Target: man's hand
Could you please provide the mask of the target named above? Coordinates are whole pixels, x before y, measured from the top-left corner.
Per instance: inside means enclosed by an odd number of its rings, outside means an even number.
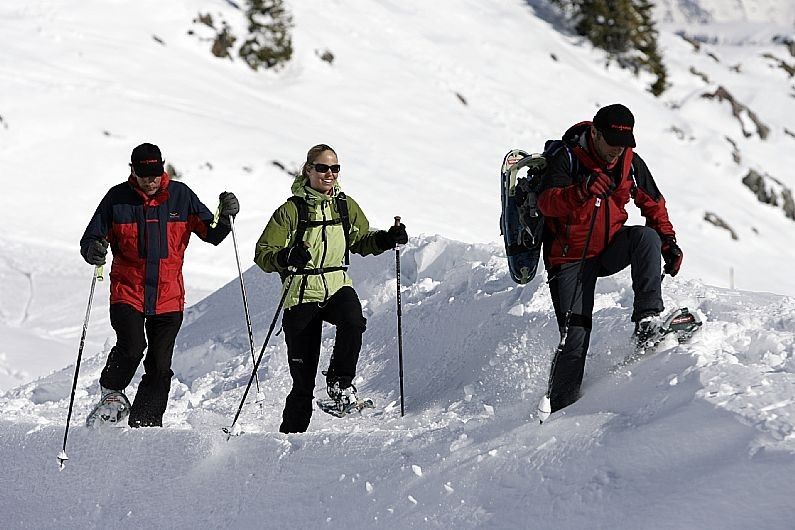
[[[677,245],[675,237],[671,236],[663,236],[662,241],[661,253],[665,263],[664,269],[664,273],[668,274],[673,277],[679,272],[683,259],[683,253],[680,247]]]
[[[614,189],[614,185],[612,179],[604,172],[597,170],[583,180],[580,186],[580,195],[583,200],[586,200],[591,197],[596,197],[604,199],[610,195]]]
[[[85,260],[88,263],[95,266],[100,266],[106,264],[106,257],[108,249],[108,242],[104,238],[99,240],[95,240],[90,244],[86,253]]]
[[[219,196],[219,210],[221,218],[227,218],[234,217],[238,214],[240,209],[239,202],[235,195],[230,192],[222,192]]]

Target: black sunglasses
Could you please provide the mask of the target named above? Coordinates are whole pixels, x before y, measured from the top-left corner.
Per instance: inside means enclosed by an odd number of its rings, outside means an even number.
[[[315,171],[319,173],[327,173],[330,169],[332,173],[339,173],[341,168],[340,164],[327,165],[327,164],[316,163],[314,166]]]

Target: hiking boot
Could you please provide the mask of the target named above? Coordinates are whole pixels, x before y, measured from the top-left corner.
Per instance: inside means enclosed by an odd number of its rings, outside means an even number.
[[[339,411],[342,411],[351,405],[356,403],[358,399],[356,393],[356,389],[354,385],[351,385],[345,388],[340,388],[340,383],[336,381],[327,387],[327,391],[330,399],[334,401]]]
[[[662,335],[662,321],[658,313],[644,317],[635,324],[635,329],[633,335],[633,339],[638,349],[654,346]]]
[[[101,399],[89,414],[86,420],[86,425],[89,427],[99,426],[105,424],[120,424],[124,422],[129,414],[130,410],[130,403],[123,391],[108,389],[101,386]]]

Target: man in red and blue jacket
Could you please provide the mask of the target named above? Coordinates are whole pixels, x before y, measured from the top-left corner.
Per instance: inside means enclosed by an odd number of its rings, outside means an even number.
[[[565,340],[553,363],[550,382],[549,396],[552,413],[578,400],[591,331],[596,278],[614,274],[630,265],[634,295],[632,319],[636,324],[635,337],[639,342],[652,333],[664,308],[661,291],[661,253],[665,263],[665,272],[673,276],[677,274],[682,262],[683,253],[677,244],[675,231],[669,219],[665,201],[643,159],[634,150],[634,116],[625,105],[615,104],[600,108],[592,122],[581,122],[571,127],[563,136],[563,146],[550,159],[537,204],[545,217],[544,258],[549,277],[549,284],[558,323]],[[646,219],[646,226],[625,226],[628,216],[625,207],[631,198]]]
[[[185,183],[170,180],[166,172],[159,147],[145,142],[134,149],[131,156],[131,173],[128,180],[111,188],[99,204],[80,241],[82,257],[91,265],[104,265],[109,245],[113,256],[110,277],[110,320],[118,340],[110,353],[100,378],[102,397],[113,403],[128,403],[123,391],[130,383],[141,360],[148,341],[148,350],[144,362],[145,372],[131,407],[120,406],[110,421],[120,421],[127,412],[130,426],[161,426],[172,378],[171,361],[176,337],[182,322],[185,294],[182,272],[184,253],[192,233],[207,243],[218,245],[230,231],[230,218],[239,212],[239,204],[233,193],[221,193],[219,222],[213,227],[213,215]]]

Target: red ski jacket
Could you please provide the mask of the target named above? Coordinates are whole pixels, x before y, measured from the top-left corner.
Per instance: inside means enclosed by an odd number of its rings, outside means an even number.
[[[665,201],[644,161],[628,147],[613,169],[606,169],[598,163],[588,144],[588,132],[592,122],[581,122],[570,128],[563,136],[564,148],[559,149],[551,158],[542,185],[538,206],[545,219],[544,256],[546,268],[550,268],[582,259],[586,241],[593,217],[596,216],[586,258],[594,257],[603,252],[619,229],[624,226],[628,218],[625,207],[631,197],[646,219],[646,225],[655,229],[661,237],[668,236],[675,237],[674,229],[669,219]],[[582,182],[597,168],[612,177],[615,188],[611,195],[602,201],[597,210],[597,198],[583,196],[581,189]]]
[[[126,303],[146,315],[183,311],[185,292],[182,271],[184,255],[191,233],[195,233],[203,240],[215,245],[220,244],[231,228],[219,222],[215,228],[210,228],[213,215],[188,186],[180,182],[172,181],[164,172],[159,190],[152,196],[147,196],[138,186],[135,178],[131,176],[128,181],[112,187],[99,204],[81,239],[81,253],[85,257],[91,242],[105,238],[109,242],[113,257],[110,275],[110,303]]]

